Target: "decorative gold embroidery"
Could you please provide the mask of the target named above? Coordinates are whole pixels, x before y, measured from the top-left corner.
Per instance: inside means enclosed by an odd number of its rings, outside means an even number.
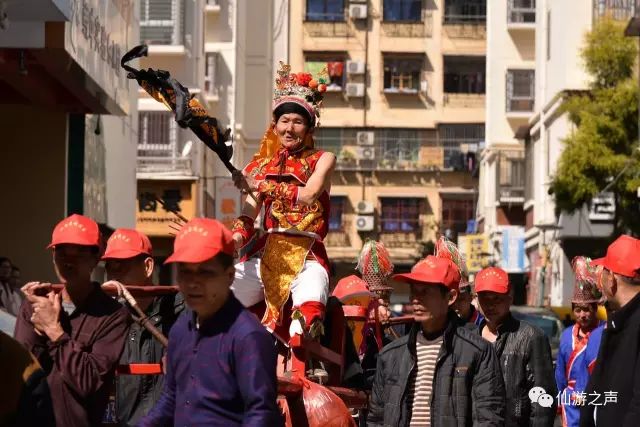
[[[282,309],[290,294],[290,284],[301,271],[308,253],[315,241],[312,237],[285,235],[274,233],[267,236],[260,269],[261,278],[263,283],[267,309],[261,322],[266,326],[273,328],[282,321]]]

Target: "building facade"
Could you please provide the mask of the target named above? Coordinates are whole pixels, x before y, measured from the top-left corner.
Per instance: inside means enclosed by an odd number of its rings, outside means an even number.
[[[473,174],[478,148],[485,138],[486,44],[486,4],[485,0],[393,1],[382,0],[360,1],[294,0],[289,4],[289,61],[294,71],[303,70],[316,74],[326,67],[330,79],[315,140],[320,148],[334,152],[339,160],[332,181],[330,230],[326,242],[336,278],[350,273],[364,241],[369,238],[382,240],[389,249],[398,271],[409,268],[423,255],[426,242],[434,241],[440,233],[456,239],[458,234],[468,232],[468,220],[473,219],[476,200],[477,179]]]
[[[217,118],[221,126],[232,129],[234,151],[233,164],[240,167],[246,163],[256,149],[270,119],[269,111],[272,89],[274,23],[277,17],[273,1],[252,2],[229,0],[140,0],[140,41],[149,45],[149,56],[140,60],[140,67],[167,70],[193,94],[207,109],[210,115]],[[240,212],[240,193],[233,186],[228,172],[213,152],[207,149],[190,130],[180,129],[170,111],[139,89],[138,105],[140,112],[139,118],[137,179],[138,183],[137,228],[151,236],[157,260],[161,261],[169,255],[177,225],[174,210],[187,219],[199,216],[213,217],[229,224]],[[162,267],[159,271],[159,283],[172,282],[172,269]]]
[[[555,172],[563,147],[563,139],[573,130],[573,126],[561,108],[564,97],[571,92],[588,90],[590,78],[585,70],[580,54],[585,42],[585,35],[598,20],[606,16],[626,23],[635,11],[634,1],[587,0],[573,1],[537,0],[536,13],[535,107],[533,116],[529,119],[528,124],[519,130],[518,136],[524,143],[526,169],[524,202],[525,224],[525,248],[529,266],[529,282],[527,300],[528,304],[558,306],[570,304],[574,278],[570,262],[576,255],[601,256],[613,230],[612,220],[615,206],[607,195],[603,194],[574,215],[561,214],[556,216],[553,195],[549,194],[549,186]],[[570,18],[572,25],[565,25]]]
[[[526,125],[534,113],[536,72],[536,0],[509,0],[505,2],[488,2],[487,10],[487,77],[486,144],[480,156],[480,180],[477,213],[479,229],[488,239],[488,250],[484,261],[501,267],[509,272],[515,291],[516,302],[523,302],[528,264],[524,252],[525,217],[523,207],[525,200],[525,161],[524,144],[515,137],[519,128]]]
[[[80,213],[94,218],[107,233],[115,227],[134,227],[137,114],[135,84],[128,80],[120,65],[120,57],[138,42],[138,15],[133,2],[122,0],[45,1],[29,0],[4,5],[0,26],[0,124],[3,130],[3,141],[0,145],[0,155],[4,161],[0,171],[0,177],[5,184],[3,194],[6,207],[0,215],[2,237],[0,254],[11,258],[26,280],[55,281],[50,252],[44,249],[50,240],[52,230],[56,223],[69,214]]]

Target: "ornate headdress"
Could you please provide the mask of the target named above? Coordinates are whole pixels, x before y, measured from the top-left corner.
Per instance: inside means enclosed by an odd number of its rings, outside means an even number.
[[[574,291],[572,301],[572,303],[584,304],[597,303],[601,302],[602,296],[597,286],[597,281],[598,275],[597,266],[591,264],[591,258],[579,256],[573,259],[572,266],[575,276]]]
[[[315,78],[311,73],[291,73],[291,67],[280,60],[280,67],[277,72],[272,109],[273,112],[279,107],[288,103],[292,103],[297,105],[304,109],[308,115],[312,126],[319,126],[320,109],[322,105],[323,94],[326,90],[326,84],[328,80],[328,75],[326,69],[321,71]],[[259,159],[270,159],[277,151],[279,147],[279,142],[273,131],[273,127],[269,125],[262,139],[259,151],[254,156],[254,160]],[[308,134],[303,144],[308,147],[313,147],[314,143],[311,134]]]
[[[291,73],[291,67],[280,61],[280,67],[277,72],[278,76],[275,81],[276,85],[274,92],[273,110],[286,103],[293,103],[301,106],[308,112],[314,125],[320,117],[320,109],[322,104],[323,94],[326,90],[327,72],[325,68],[316,79],[309,73]]]
[[[450,259],[459,269],[461,279],[459,285],[459,289],[462,291],[467,291],[466,287],[470,292],[470,284],[468,278],[468,273],[465,260],[456,244],[449,240],[445,236],[441,236],[436,243],[435,248],[435,257]]]

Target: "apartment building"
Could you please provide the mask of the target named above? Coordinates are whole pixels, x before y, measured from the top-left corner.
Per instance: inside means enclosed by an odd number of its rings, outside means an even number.
[[[615,204],[606,193],[574,215],[561,214],[556,216],[553,199],[548,190],[563,148],[563,139],[572,131],[572,125],[561,109],[563,96],[570,92],[588,90],[589,77],[584,68],[580,55],[585,35],[597,21],[605,16],[626,22],[635,14],[635,1],[589,0],[537,0],[536,8],[535,51],[535,93],[534,112],[527,124],[518,130],[518,139],[523,140],[525,155],[525,190],[524,195],[525,233],[525,248],[529,266],[529,279],[527,302],[533,305],[568,305],[572,294],[574,278],[570,263],[576,255],[598,256],[602,254],[613,229],[612,223]]]
[[[453,238],[468,231],[468,221],[474,219],[477,192],[476,155],[485,137],[486,47],[486,0],[423,0],[382,1],[292,0],[289,6],[289,62],[293,69],[317,73],[326,67],[330,78],[316,139],[319,147],[336,153],[338,161],[332,184],[330,229],[326,243],[337,277],[349,274],[364,240],[370,238],[382,240],[389,249],[398,271],[407,270],[422,255],[424,242],[435,240],[440,233]]]
[[[234,152],[233,162],[238,168],[248,161],[255,150],[270,119],[273,65],[274,1],[201,0],[140,0],[140,41],[149,45],[149,56],[140,60],[140,66],[167,70],[193,94],[223,126],[232,129]],[[198,216],[214,217],[228,223],[240,213],[240,194],[232,185],[229,174],[217,157],[202,144],[190,130],[180,129],[165,107],[140,90],[138,99],[139,117],[137,181],[138,187],[137,228],[151,236],[159,262],[170,253],[174,231],[172,210],[178,210],[186,219]],[[171,279],[171,269],[161,269],[159,281],[169,283]]]
[[[508,271],[516,292],[515,297],[516,302],[524,302],[528,267],[524,245],[525,221],[524,209],[525,195],[525,156],[524,143],[515,137],[519,128],[526,125],[534,114],[535,102],[536,60],[536,0],[508,0],[504,2],[487,2],[487,48],[486,145],[480,156],[480,178],[477,216],[479,231],[487,236],[489,243],[485,261],[499,266]]]

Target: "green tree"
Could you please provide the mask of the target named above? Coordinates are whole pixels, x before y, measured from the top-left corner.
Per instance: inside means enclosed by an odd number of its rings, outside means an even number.
[[[640,235],[640,204],[635,191],[640,185],[640,153],[638,149],[638,83],[634,77],[634,66],[637,56],[635,40],[624,36],[624,25],[610,20],[602,20],[586,35],[586,44],[581,53],[586,69],[593,78],[588,93],[566,95],[563,106],[575,128],[564,141],[564,148],[550,189],[554,196],[557,212],[575,212],[606,188],[615,194],[616,202],[615,234],[626,232]]]

